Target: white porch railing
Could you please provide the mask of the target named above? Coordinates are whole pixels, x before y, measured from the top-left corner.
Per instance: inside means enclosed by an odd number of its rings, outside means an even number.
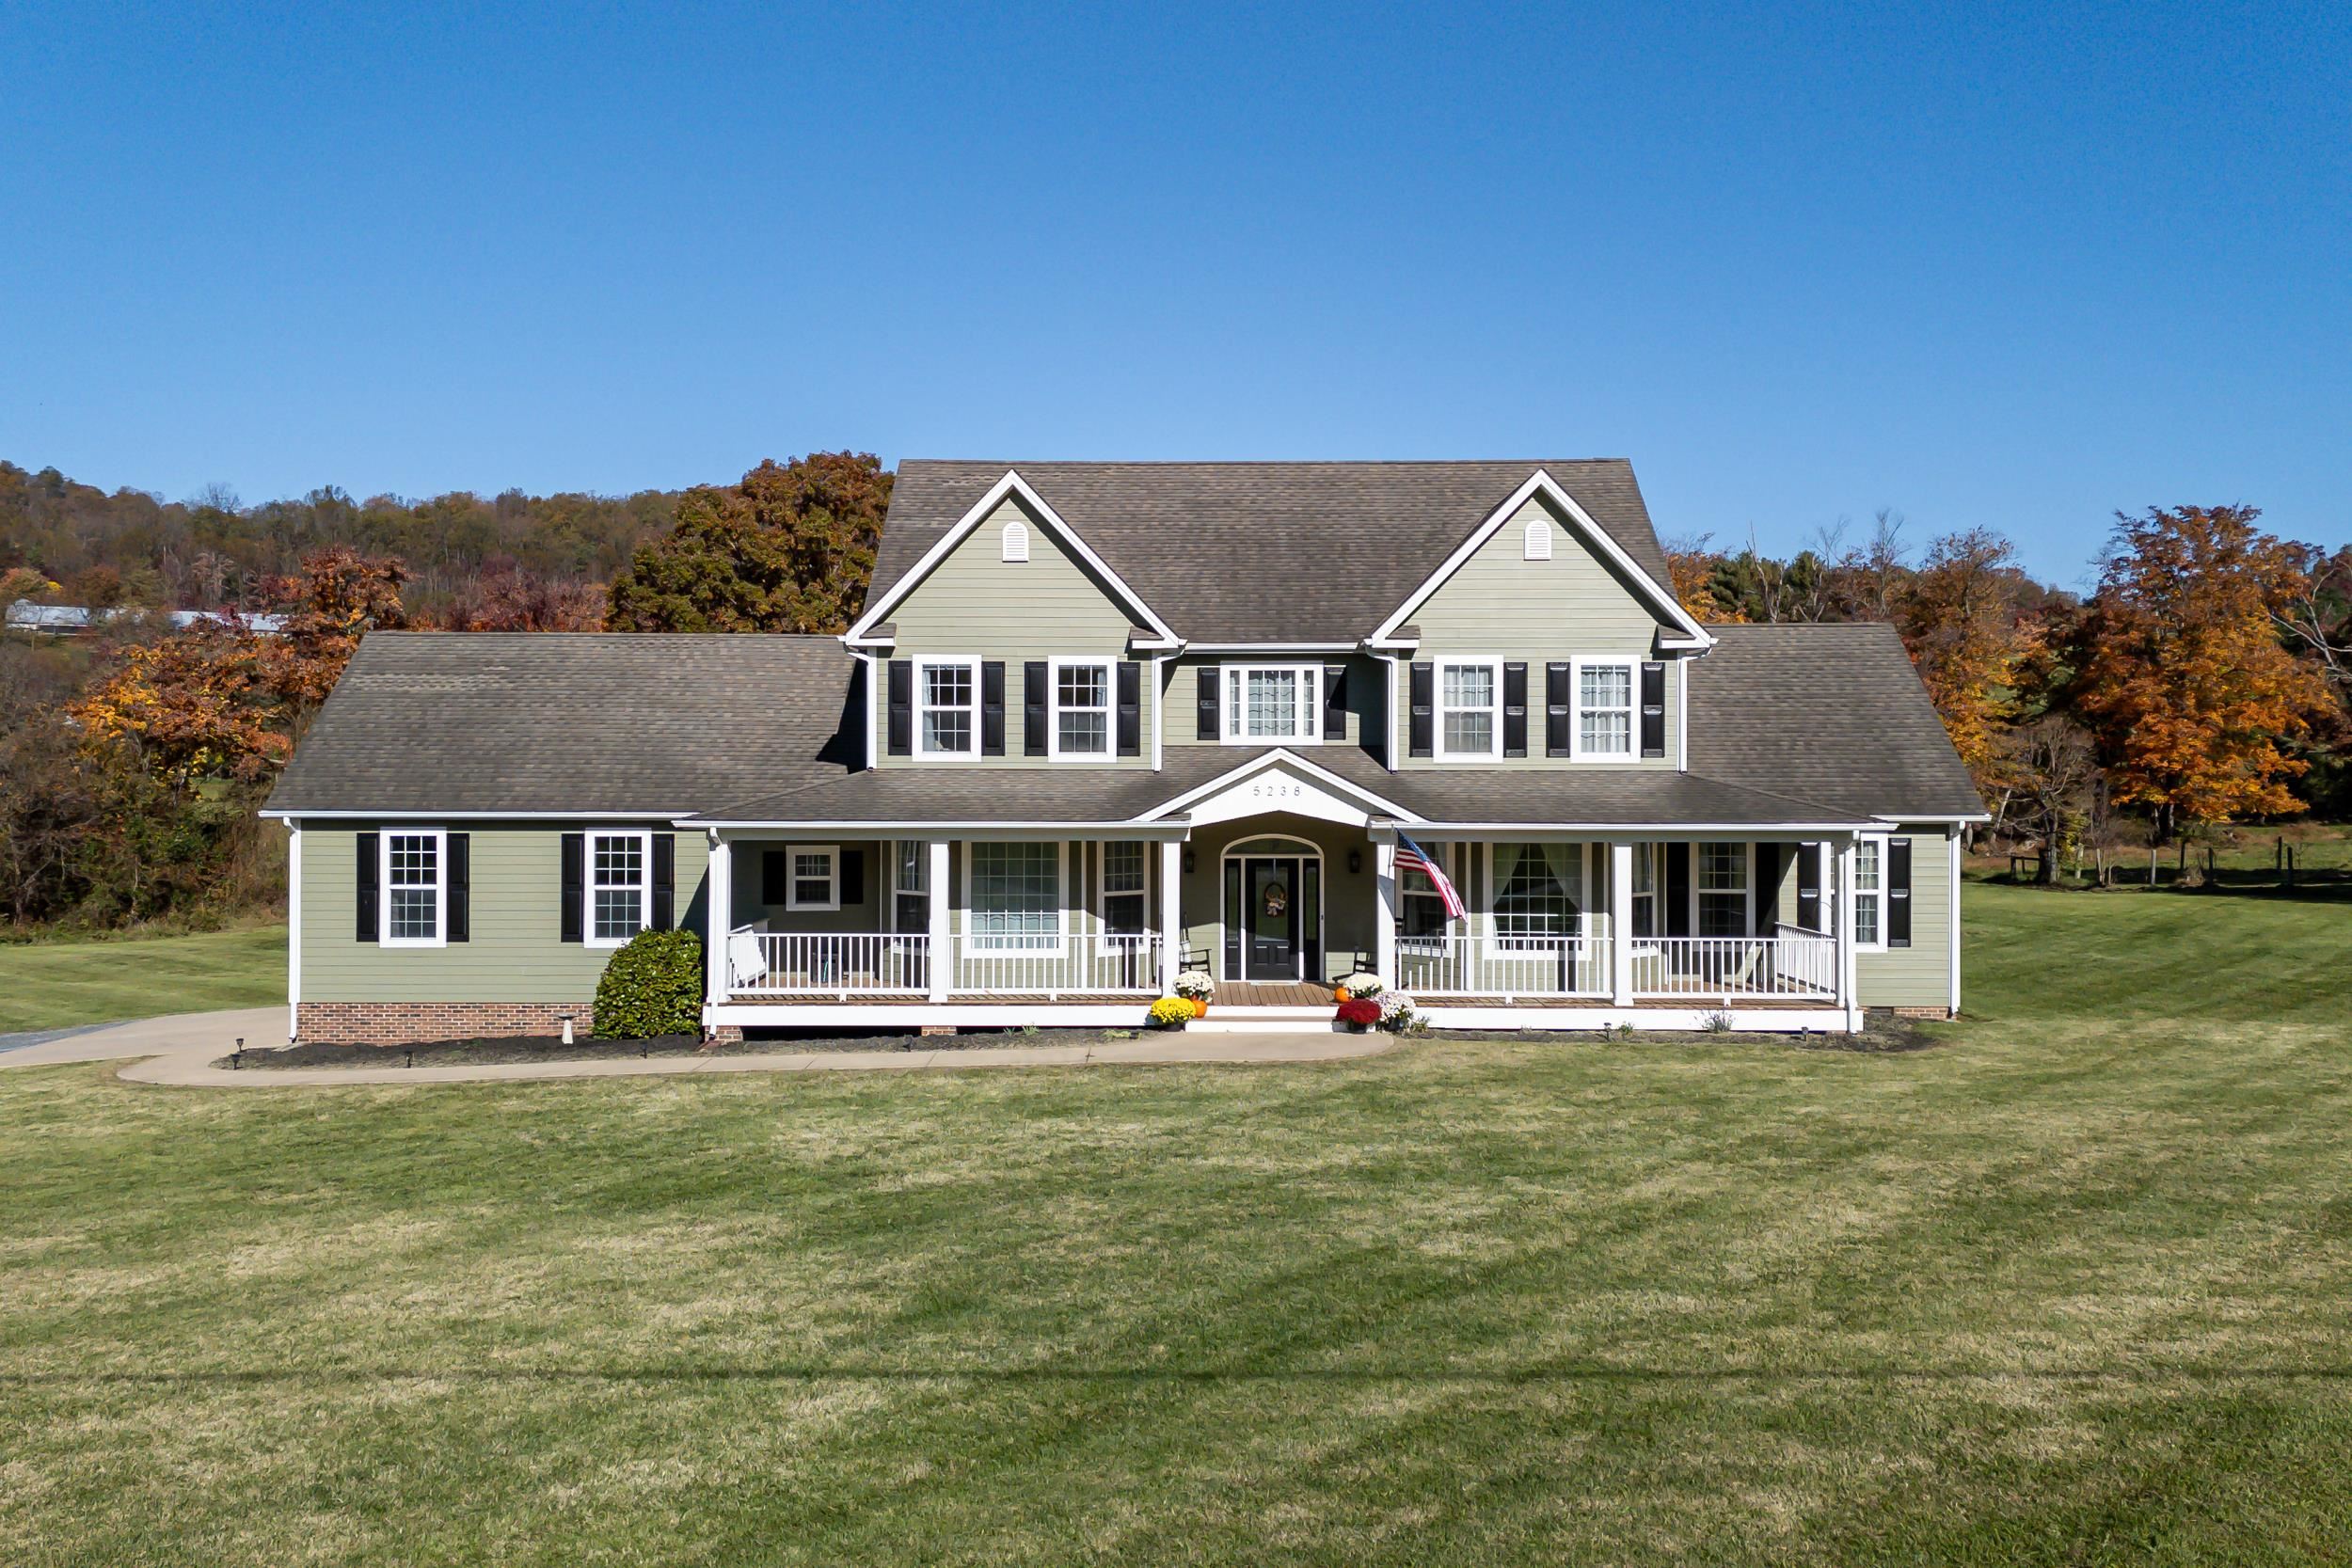
[[[1630,972],[1633,995],[1645,998],[1801,998],[1834,1001],[1837,994],[1837,945],[1835,937],[1785,935],[1773,937],[1693,937],[1637,938],[1631,944]]]
[[[925,934],[816,934],[758,932],[745,927],[729,934],[728,953],[731,994],[746,996],[825,995],[844,998],[854,995],[923,995],[930,988],[930,937]]]
[[[950,993],[1042,995],[1053,998],[1068,994],[1159,994],[1161,941],[1157,932],[1128,935],[1077,934],[1039,938],[966,935],[955,937],[955,958],[947,981]]]
[[[855,933],[768,933],[742,927],[728,938],[729,995],[737,997],[925,997],[932,987],[932,948],[929,934]],[[945,977],[949,994],[1065,995],[1159,994],[1161,941],[1156,932],[1132,935],[1078,934],[1035,939],[962,935],[952,939]]]
[[[1605,917],[1587,917],[1585,931],[1569,937],[1535,937],[1458,934],[1397,938],[1396,946],[1396,986],[1417,997],[1490,996],[1508,1001],[1522,997],[1610,995],[1612,952]]]

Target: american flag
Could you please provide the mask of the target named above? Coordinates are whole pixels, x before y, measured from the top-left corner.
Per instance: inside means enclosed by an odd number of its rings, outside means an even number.
[[[1460,919],[1466,915],[1466,908],[1456,889],[1437,863],[1413,840],[1400,832],[1398,836],[1395,862],[1398,872],[1416,869],[1425,876],[1441,900],[1448,919]]]

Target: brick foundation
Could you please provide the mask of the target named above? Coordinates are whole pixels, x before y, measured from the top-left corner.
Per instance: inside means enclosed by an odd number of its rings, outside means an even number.
[[[591,1032],[594,1006],[588,1003],[448,1003],[305,1002],[298,1006],[297,1029],[300,1041],[322,1043],[366,1043],[391,1046],[442,1039],[530,1035],[560,1035],[563,1015],[572,1015],[576,1035],[583,1037]]]
[[[1948,1007],[1941,1006],[1904,1006],[1886,1009],[1895,1016],[1903,1018],[1946,1020],[1953,1016]]]

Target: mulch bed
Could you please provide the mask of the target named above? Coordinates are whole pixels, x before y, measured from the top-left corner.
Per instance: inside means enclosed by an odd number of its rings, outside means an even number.
[[[823,1051],[895,1052],[970,1049],[992,1046],[1089,1045],[1135,1037],[1098,1030],[1055,1029],[1031,1031],[984,1031],[947,1036],[876,1032],[836,1036],[772,1037],[706,1046],[696,1035],[671,1035],[635,1041],[580,1037],[566,1047],[558,1036],[488,1037],[388,1046],[361,1043],[314,1043],[246,1052],[244,1069],[467,1066],[646,1057],[701,1057]],[[231,1060],[224,1055],[211,1065],[229,1069]]]

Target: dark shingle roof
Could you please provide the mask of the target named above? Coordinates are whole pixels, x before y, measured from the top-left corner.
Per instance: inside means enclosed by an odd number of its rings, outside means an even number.
[[[1692,773],[1789,794],[1867,816],[1958,816],[1981,814],[1984,808],[1894,628],[1881,623],[1712,626],[1720,644],[1690,669],[1690,766]]]
[[[853,661],[833,638],[794,636],[427,633],[378,631],[368,636],[270,797],[268,811],[691,813],[780,783],[839,775],[852,760],[839,741]]]
[[[910,820],[1116,821],[1138,816],[1259,754],[1235,747],[1169,746],[1162,769],[891,767],[865,773],[850,659],[832,639],[761,635],[667,636],[376,632],[368,638],[270,798],[273,812],[665,814],[738,820],[877,822]],[[1593,824],[1827,822],[1842,817],[1973,815],[1983,810],[1891,627],[1854,626],[1717,626],[1721,644],[1690,671],[1692,771],[1630,768],[1422,768],[1392,774],[1355,747],[1302,748],[1306,760],[1429,820]]]
[[[1353,641],[1369,634],[1500,504],[1539,467],[1545,469],[1661,586],[1669,580],[1666,562],[1629,465],[1621,459],[1399,463],[1378,462],[1031,463],[908,459],[899,465],[867,601],[873,604],[1009,469],[1015,469],[1179,635],[1195,641]]]

